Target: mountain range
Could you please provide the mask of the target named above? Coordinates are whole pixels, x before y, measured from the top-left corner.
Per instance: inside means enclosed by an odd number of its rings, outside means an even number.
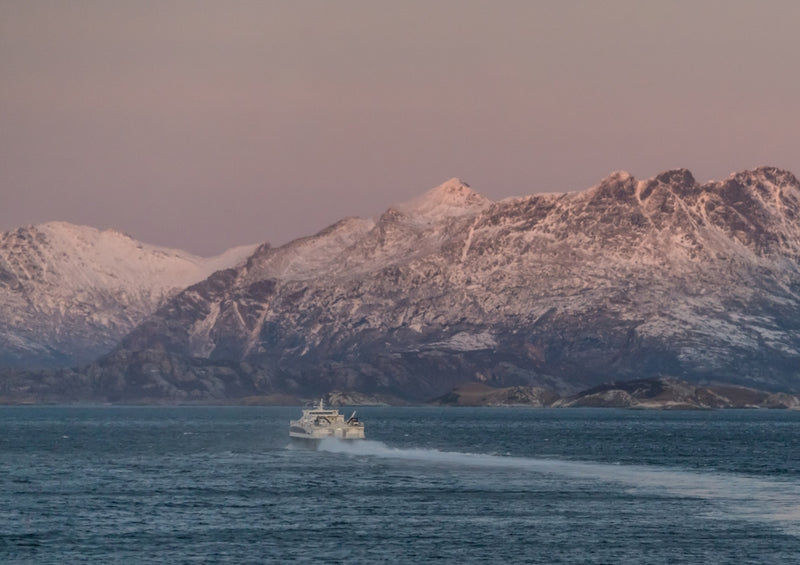
[[[276,393],[310,397],[336,389],[416,401],[440,396],[462,383],[475,381],[497,387],[536,386],[564,396],[611,381],[671,377],[695,384],[735,384],[772,391],[800,392],[800,183],[789,171],[764,167],[701,184],[685,169],[672,170],[644,181],[621,171],[586,191],[560,194],[538,194],[492,202],[455,178],[407,203],[393,206],[376,220],[347,218],[312,236],[275,248],[267,244],[229,254],[213,265],[225,267],[207,277],[199,276],[175,294],[177,277],[145,291],[150,312],[142,307],[113,338],[108,324],[100,324],[104,355],[76,369],[6,372],[0,395],[121,401],[205,401]],[[8,309],[3,297],[3,312],[31,311],[30,318],[17,316],[13,333],[4,328],[3,359],[20,359],[56,331],[23,334],[26,328],[49,327],[36,317],[37,307]],[[25,261],[21,240],[37,240],[40,227],[6,233],[0,241],[0,289],[5,297],[21,284],[20,271],[8,267]],[[52,329],[59,327],[58,311],[75,299],[41,288]],[[66,359],[86,359],[98,350],[80,350],[94,327],[88,323],[84,341],[64,347]],[[108,320],[105,311],[119,311],[112,295],[99,311],[89,308],[86,315]],[[7,259],[9,240],[23,257],[13,263]],[[12,354],[4,353],[20,341],[20,333],[28,340]],[[139,281],[138,275],[118,275],[125,280]]]

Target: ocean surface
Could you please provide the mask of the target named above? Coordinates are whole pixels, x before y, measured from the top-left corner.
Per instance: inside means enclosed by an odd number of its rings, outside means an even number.
[[[369,440],[354,443],[324,442],[315,450],[294,447],[288,440],[288,420],[300,416],[300,408],[250,407],[0,407],[0,563],[429,563],[670,563],[800,563],[800,412],[778,411],[651,412],[602,409],[446,408],[359,408]]]

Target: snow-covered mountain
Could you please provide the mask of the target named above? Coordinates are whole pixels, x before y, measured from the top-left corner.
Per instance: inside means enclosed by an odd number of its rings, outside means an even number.
[[[108,351],[126,334],[175,294],[188,286],[206,278],[215,271],[237,265],[253,252],[255,246],[246,246],[230,250],[217,257],[201,258],[181,251],[144,244],[114,230],[101,231],[58,221],[0,233],[0,366],[61,366],[87,362]]]
[[[642,182],[621,171],[583,192],[531,196],[492,203],[455,178],[409,203],[392,207],[376,220],[346,219],[313,236],[276,248],[261,246],[242,266],[220,272],[180,293],[123,340],[122,346],[88,370],[106,398],[216,398],[275,392],[313,394],[334,389],[391,394],[411,399],[433,398],[466,381],[480,381],[497,386],[538,385],[567,394],[607,381],[668,375],[691,381],[736,383],[771,390],[800,391],[800,184],[792,174],[771,167],[734,174],[727,179],[698,185],[688,170],[673,170]]]
[[[455,178],[407,203],[391,207],[377,220],[345,219],[316,234],[277,248],[262,245],[240,265],[219,271],[178,293],[132,331],[114,351],[81,370],[39,375],[15,374],[0,383],[0,396],[39,398],[87,398],[117,401],[207,400],[279,393],[301,396],[341,390],[421,400],[443,395],[461,383],[475,381],[497,386],[539,386],[565,395],[605,382],[671,376],[693,383],[733,383],[771,391],[800,392],[800,182],[786,171],[765,167],[732,175],[725,180],[698,184],[687,170],[673,170],[642,182],[621,171],[582,192],[530,196],[491,202]],[[4,293],[22,283],[3,274]]]

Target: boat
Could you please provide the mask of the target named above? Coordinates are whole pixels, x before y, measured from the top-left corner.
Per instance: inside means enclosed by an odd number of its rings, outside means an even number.
[[[301,418],[290,421],[289,436],[294,439],[317,440],[328,438],[335,438],[347,440],[365,439],[364,425],[356,416],[355,410],[347,420],[338,410],[325,407],[322,398],[313,408],[303,410]]]

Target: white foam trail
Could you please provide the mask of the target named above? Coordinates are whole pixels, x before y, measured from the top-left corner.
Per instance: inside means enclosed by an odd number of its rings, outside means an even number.
[[[499,468],[532,472],[571,478],[617,483],[631,489],[642,489],[678,496],[703,499],[714,503],[721,517],[734,517],[776,524],[788,534],[800,537],[800,484],[795,480],[763,479],[730,473],[693,471],[667,467],[634,465],[618,465],[605,463],[453,452],[416,448],[392,448],[379,441],[343,441],[335,439],[325,439],[318,445],[320,451],[343,454],[405,460],[434,464],[461,466]]]

